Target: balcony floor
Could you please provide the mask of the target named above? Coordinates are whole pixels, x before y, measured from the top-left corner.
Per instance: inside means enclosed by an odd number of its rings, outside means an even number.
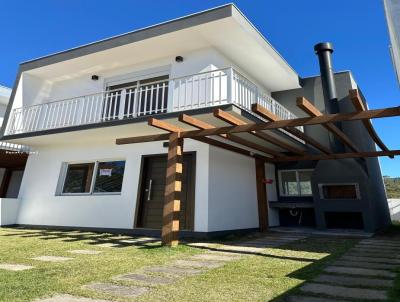
[[[6,136],[2,139],[10,142],[27,145],[32,147],[44,145],[66,144],[77,143],[75,144],[85,143],[108,142],[114,145],[117,138],[157,134],[166,133],[148,125],[147,122],[150,116],[144,116],[142,117],[129,119],[117,120],[95,124],[84,125],[65,128],[54,129]],[[246,122],[255,122],[260,121],[257,117],[239,108],[235,105],[225,105],[221,106],[184,111],[185,113],[215,126],[228,126],[228,124],[213,116],[213,109],[219,108],[232,114],[242,119]],[[183,112],[174,112],[155,115],[151,117],[156,117],[186,130],[194,130],[194,128],[178,121],[177,118]],[[273,130],[268,133],[295,147],[305,150],[305,145],[290,136],[279,130]],[[241,133],[236,135],[249,141],[280,152],[286,152],[282,148],[259,139],[247,133]],[[229,144],[235,145],[233,142]]]

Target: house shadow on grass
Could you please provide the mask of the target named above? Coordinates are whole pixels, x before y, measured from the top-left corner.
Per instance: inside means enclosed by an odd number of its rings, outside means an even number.
[[[246,256],[255,256],[282,260],[303,262],[300,269],[290,272],[284,277],[293,279],[300,280],[300,285],[289,289],[271,301],[276,302],[288,301],[285,299],[290,295],[302,295],[298,288],[305,282],[310,281],[322,272],[324,267],[338,258],[354,245],[360,239],[339,237],[333,237],[311,236],[276,247],[264,248],[257,244],[252,244],[251,242],[264,236],[275,236],[279,237],[280,235],[269,233],[256,233],[249,236],[232,236],[211,240],[191,240],[183,241],[182,244],[198,249],[205,252],[224,252]],[[141,249],[156,249],[161,248],[160,240],[156,238],[128,235],[120,235],[109,233],[99,233],[86,231],[68,230],[6,228],[7,232],[0,236],[8,236],[24,238],[36,238],[40,240],[60,240],[63,242],[84,242],[89,245],[97,246],[108,245],[115,248],[133,247]]]
[[[301,268],[290,272],[286,275],[281,277],[299,280],[299,285],[290,288],[278,296],[268,301],[277,302],[284,302],[289,301],[288,297],[292,295],[303,295],[299,289],[305,282],[309,282],[322,273],[324,268],[339,258],[358,242],[361,238],[347,237],[326,237],[313,235],[304,239],[295,241],[276,247],[272,247],[268,249],[257,251],[258,245],[254,245],[254,250],[243,250],[243,247],[252,247],[252,245],[246,242],[241,245],[236,243],[230,246],[228,241],[229,249],[221,248],[212,246],[208,247],[204,246],[195,247],[203,250],[225,252],[243,255],[249,255],[283,260],[303,262]],[[237,248],[235,251],[235,245]]]
[[[110,233],[101,233],[85,231],[69,230],[36,229],[13,228],[2,228],[12,232],[8,232],[5,234],[1,234],[0,236],[10,237],[31,238],[36,238],[40,240],[60,240],[63,242],[85,242],[85,244],[96,246],[102,246],[117,248],[131,247],[146,248],[156,248],[160,246],[160,241],[158,238],[139,236],[125,235],[121,235]]]

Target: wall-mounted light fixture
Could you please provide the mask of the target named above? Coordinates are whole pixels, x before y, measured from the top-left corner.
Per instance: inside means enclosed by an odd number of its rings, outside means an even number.
[[[93,75],[92,74],[91,79],[95,81],[99,80],[99,76],[97,75]]]
[[[175,61],[179,63],[182,62],[184,61],[182,60],[184,60],[182,56],[176,56]]]

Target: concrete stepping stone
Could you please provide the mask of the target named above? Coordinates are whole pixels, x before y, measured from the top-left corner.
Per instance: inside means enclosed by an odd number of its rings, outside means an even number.
[[[400,251],[400,245],[399,247],[389,246],[374,245],[366,244],[358,244],[354,246],[354,248],[361,249],[378,250],[389,251],[387,252],[396,251]]]
[[[199,242],[196,242],[192,243],[188,243],[187,245],[192,247],[209,248],[216,248],[217,246],[218,245],[213,243]]]
[[[102,253],[102,251],[90,250],[72,250],[68,252],[75,254],[90,255],[97,255],[101,253]]]
[[[344,255],[346,256],[342,256],[340,259],[348,261],[367,262],[380,263],[384,263],[391,264],[395,267],[400,265],[400,259],[373,257],[356,256]]]
[[[136,244],[151,243],[159,241],[159,239],[151,238],[141,238],[137,239],[130,239],[118,240],[118,242],[126,244]]]
[[[133,286],[124,286],[108,283],[91,283],[93,284],[86,285],[83,287],[97,292],[100,292],[108,294],[115,296],[123,297],[127,297],[131,298],[140,296],[148,292],[149,288],[145,287]]]
[[[396,253],[389,253],[391,254],[381,252],[361,251],[353,250],[349,250],[345,255],[357,256],[366,257],[374,257],[385,258],[400,259],[399,256],[396,255]]]
[[[400,248],[400,244],[394,243],[389,243],[371,242],[365,242],[361,241],[360,243],[359,241],[357,245],[364,246],[374,246],[385,247]]]
[[[378,277],[395,278],[396,274],[392,272],[386,271],[388,270],[369,269],[361,268],[349,267],[329,266],[324,269],[324,271],[329,273],[346,274],[352,275],[369,276]]]
[[[313,280],[314,282],[325,283],[348,286],[367,287],[384,287],[391,288],[394,284],[393,280],[389,280],[372,278],[356,277],[332,275],[327,275],[323,274],[318,276]]]
[[[189,267],[200,268],[211,269],[220,267],[224,265],[224,263],[213,261],[200,261],[182,260],[176,260],[173,264],[174,266],[183,267]]]
[[[385,290],[381,290],[360,288],[345,287],[341,286],[329,285],[313,283],[307,283],[299,288],[301,291],[316,294],[321,294],[330,296],[334,297],[355,299],[359,299],[363,301],[372,300],[387,300],[387,294]]]
[[[324,298],[311,297],[307,296],[291,296],[286,300],[289,302],[339,302],[341,301],[334,299],[336,300]]]
[[[398,240],[393,240],[377,239],[364,239],[366,240],[362,240],[361,242],[366,243],[372,243],[389,244],[400,245],[400,241]]]
[[[359,262],[342,260],[338,260],[333,263],[334,266],[355,267],[362,268],[374,269],[378,269],[391,270],[395,267],[391,264],[376,263],[364,262]]]
[[[357,248],[358,247],[354,247],[349,250],[349,251],[354,252],[367,253],[383,255],[399,257],[399,255],[397,251],[381,249],[371,249],[367,247]]]
[[[68,261],[73,259],[73,258],[57,256],[39,256],[31,259],[41,261],[48,262],[63,262]]]
[[[235,257],[240,258],[242,257],[242,254],[228,251],[211,250],[206,252],[208,253],[206,254],[212,254],[223,255]]]
[[[265,242],[255,241],[253,242],[247,242],[239,244],[239,243],[234,245],[236,246],[240,246],[262,248],[275,247],[284,245],[289,243],[291,242],[285,241],[277,241]]]
[[[157,267],[149,267],[144,269],[144,272],[159,273],[160,273],[177,276],[195,275],[203,272],[203,270],[195,268],[185,267],[162,266],[159,267],[155,266]]]
[[[173,283],[175,280],[170,278],[158,276],[134,273],[128,273],[130,274],[121,275],[114,278],[115,280],[130,281],[138,281],[144,283],[146,283],[146,285],[164,285]]]
[[[103,243],[99,244],[96,244],[96,246],[106,248],[111,248],[120,247],[121,245],[114,243]]]
[[[0,264],[0,268],[1,270],[14,271],[22,271],[31,269],[35,268],[32,266],[17,264]]]
[[[237,260],[239,258],[236,256],[230,256],[224,255],[212,254],[206,253],[208,254],[199,254],[191,257],[190,259],[200,260],[219,261],[227,261],[225,262]]]
[[[56,296],[49,298],[42,299],[38,300],[35,300],[35,302],[111,302],[111,301],[95,299],[86,298],[82,297],[77,297],[69,295],[56,295]]]
[[[264,251],[264,248],[253,247],[239,246],[233,246],[226,245],[219,247],[220,250],[227,251],[232,251],[244,253],[259,253]]]

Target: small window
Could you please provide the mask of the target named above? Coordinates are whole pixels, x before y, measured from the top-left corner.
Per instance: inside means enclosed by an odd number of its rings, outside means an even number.
[[[299,183],[300,191],[300,195],[312,195],[311,182],[312,171],[298,171]]]
[[[123,176],[124,175],[125,161],[114,161],[112,162],[99,162],[98,165],[94,190],[95,193],[106,192],[121,192]]]
[[[125,161],[109,161],[107,162],[97,162],[74,164],[67,164],[63,166],[67,168],[66,169],[62,192],[62,194],[90,194],[113,193],[120,193],[122,189],[122,184],[125,166]]]
[[[319,184],[320,198],[323,199],[359,199],[359,189],[358,184]]]
[[[308,196],[312,195],[311,182],[311,177],[313,170],[289,170],[285,171],[281,170],[283,171],[279,171],[280,189],[280,196]]]
[[[64,184],[63,193],[89,193],[91,189],[92,176],[93,176],[94,163],[88,163],[86,164],[74,164],[68,165],[66,176]]]
[[[282,195],[292,196],[296,196],[299,195],[299,191],[297,181],[296,171],[282,171],[281,174],[281,179]]]

